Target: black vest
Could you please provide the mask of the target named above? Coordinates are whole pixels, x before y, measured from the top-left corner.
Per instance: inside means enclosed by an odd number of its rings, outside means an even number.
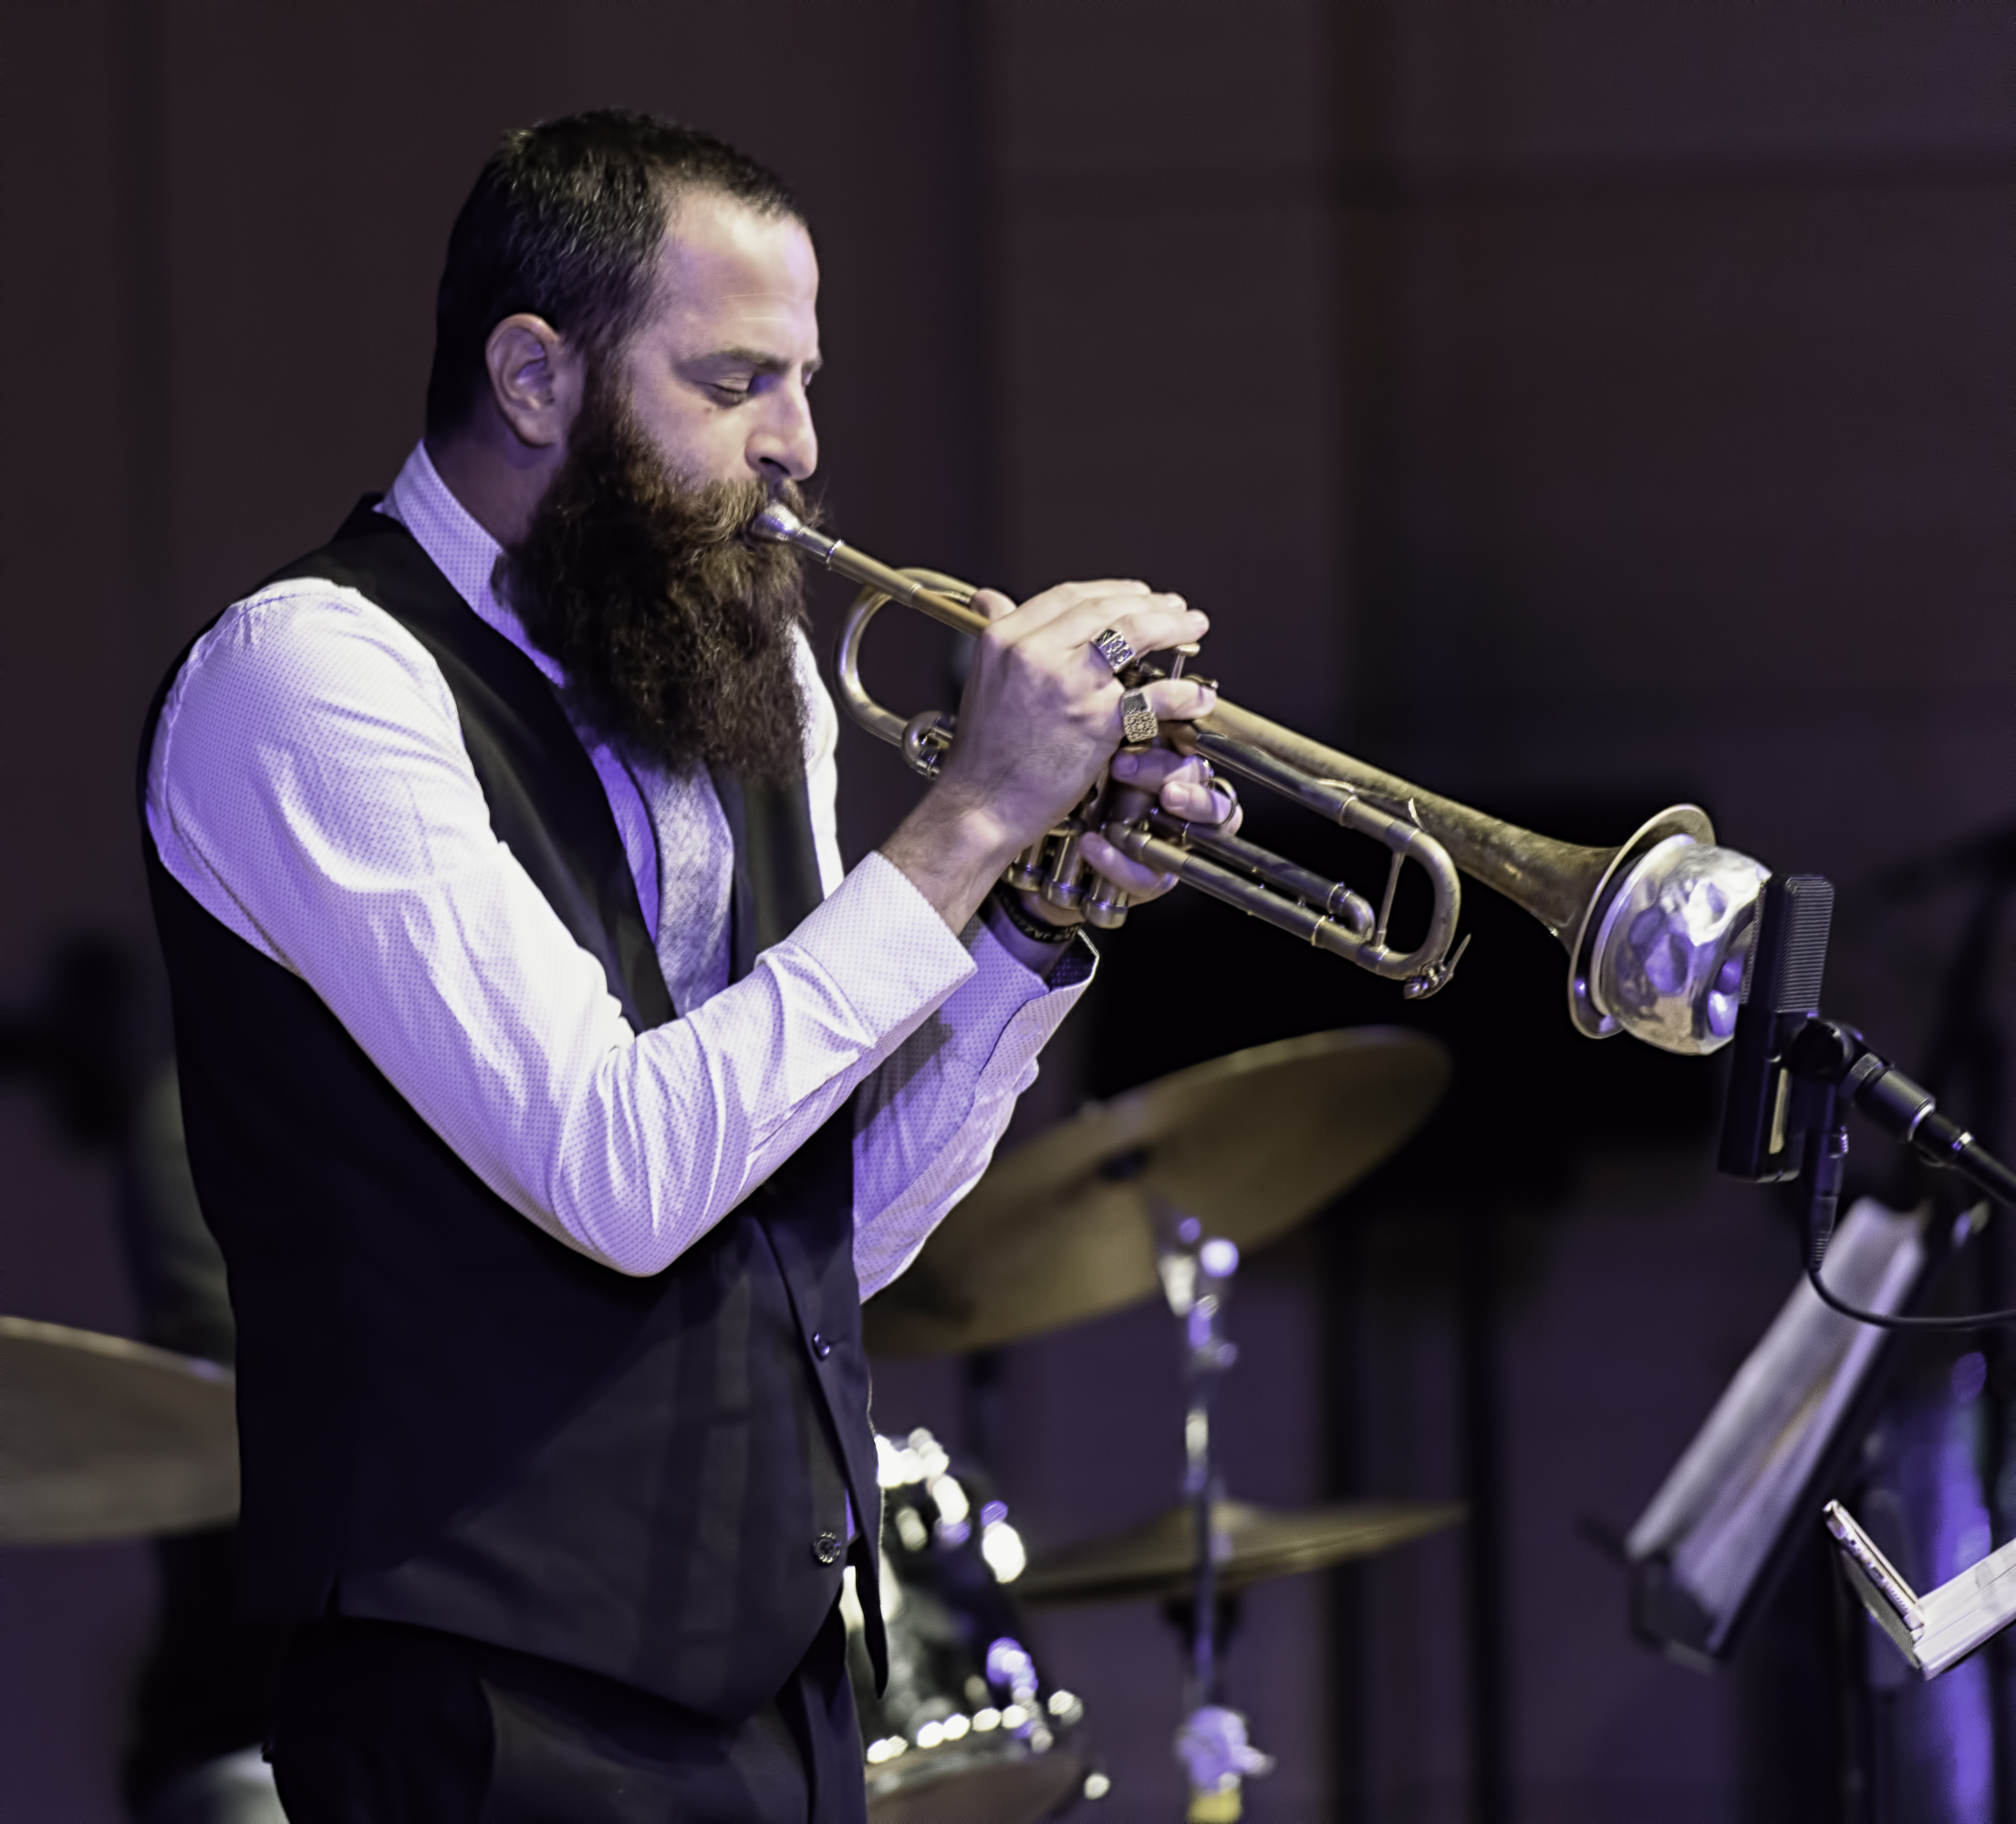
[[[148,874],[169,972],[191,1156],[206,1218],[223,1244],[237,1319],[244,1552],[251,1601],[261,1612],[296,1619],[337,1609],[438,1627],[581,1666],[727,1718],[753,1712],[788,1677],[837,1597],[849,1493],[861,1534],[854,1548],[880,1672],[876,1553],[879,1502],[852,1249],[852,1113],[845,1107],[735,1211],[662,1274],[633,1279],[556,1242],[488,1189],[380,1075],[312,990],[215,921],[168,873],[148,840]],[[539,669],[468,607],[408,532],[363,503],[326,549],[281,573],[353,587],[399,620],[441,664],[494,828],[578,942],[602,963],[611,990],[639,1033],[675,1017],[617,829],[593,765]],[[734,842],[733,977],[816,906],[819,889],[804,788],[750,790],[716,776]],[[160,713],[177,661],[150,712],[141,750],[142,784]]]

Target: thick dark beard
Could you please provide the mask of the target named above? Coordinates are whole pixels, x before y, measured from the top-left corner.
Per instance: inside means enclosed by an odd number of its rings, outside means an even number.
[[[571,706],[601,737],[675,771],[721,766],[753,781],[784,782],[803,772],[804,711],[796,677],[795,630],[805,621],[801,563],[789,548],[746,538],[747,525],[772,498],[757,480],[688,487],[676,481],[622,400],[597,383],[582,406],[563,461],[522,538],[507,549],[498,569],[501,587],[531,639],[566,672]]]

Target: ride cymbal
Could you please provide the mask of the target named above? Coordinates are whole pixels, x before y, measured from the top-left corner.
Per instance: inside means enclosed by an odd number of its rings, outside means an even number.
[[[237,1511],[239,1497],[234,1375],[225,1368],[123,1339],[15,1317],[0,1317],[0,1545],[74,1543],[194,1529],[229,1520]]]
[[[1249,1249],[1278,1238],[1370,1171],[1415,1133],[1444,1092],[1450,1073],[1447,1052],[1435,1039],[1400,1029],[1363,1028],[1321,1032],[1250,1049],[1175,1073],[1084,1110],[994,1164],[971,1195],[950,1213],[908,1272],[864,1307],[866,1339],[870,1353],[902,1355],[977,1349],[1040,1332],[1131,1304],[1158,1291],[1149,1200],[1158,1198],[1200,1220],[1204,1229]]]
[[[1457,1504],[1353,1502],[1300,1510],[1271,1510],[1232,1501],[1213,1504],[1214,1556],[1220,1590],[1231,1591],[1262,1580],[1312,1571],[1385,1550],[1462,1520],[1465,1509]],[[1193,1512],[1187,1505],[1170,1509],[1142,1527],[1036,1559],[1017,1584],[1018,1593],[1030,1603],[1065,1603],[1186,1596],[1194,1587],[1197,1556]]]

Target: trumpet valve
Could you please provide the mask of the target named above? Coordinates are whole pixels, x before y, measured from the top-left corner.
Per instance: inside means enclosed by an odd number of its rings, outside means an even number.
[[[1044,849],[1048,841],[1046,837],[1040,839],[1015,856],[1003,876],[1007,885],[1018,891],[1036,893],[1042,891],[1045,877],[1042,865]]]
[[[1074,821],[1073,826],[1050,855],[1047,869],[1038,889],[1048,903],[1066,910],[1078,910],[1086,897],[1086,877],[1090,869],[1081,856],[1084,825]]]
[[[1102,876],[1095,875],[1091,890],[1084,901],[1083,909],[1086,922],[1100,929],[1115,929],[1126,923],[1129,906],[1129,894]]]
[[[1096,814],[1102,834],[1117,847],[1117,834],[1134,826],[1153,806],[1153,797],[1137,788],[1109,780]],[[1083,907],[1086,922],[1100,929],[1115,929],[1126,923],[1130,901],[1129,892],[1095,872]]]

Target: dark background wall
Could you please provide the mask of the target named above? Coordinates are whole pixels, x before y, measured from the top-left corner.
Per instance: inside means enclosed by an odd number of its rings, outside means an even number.
[[[1213,612],[1212,666],[1242,701],[1555,834],[1614,842],[1659,803],[1695,797],[1738,846],[1843,884],[1833,995],[1911,1055],[1959,902],[1889,907],[1876,868],[2011,814],[2011,736],[2016,142],[2008,10],[1990,5],[1417,0],[881,4],[261,6],[233,0],[84,0],[16,19],[0,63],[1,389],[0,798],[12,858],[0,904],[0,1004],[28,1005],[66,939],[103,932],[131,958],[135,1056],[166,1042],[130,814],[130,745],[147,689],[201,620],[389,479],[415,435],[445,224],[495,132],[597,102],[645,105],[703,120],[782,167],[807,200],[825,266],[824,488],[836,522],[875,552],[1029,587],[1067,573],[1144,573]],[[1467,1495],[1490,1523],[1337,1577],[1270,1585],[1250,1600],[1231,1679],[1282,1770],[1252,1795],[1259,1818],[1642,1819],[1790,1816],[1750,1674],[1702,1680],[1627,1641],[1618,1580],[1580,1523],[1627,1524],[1788,1288],[1793,1250],[1769,1199],[1711,1176],[1713,1069],[1565,1042],[1559,954],[1538,928],[1472,906],[1479,943],[1450,994],[1419,1016],[1229,917],[1171,901],[1125,933],[1017,1129],[1179,1063],[1323,1024],[1432,1016],[1458,1047],[1459,1096],[1408,1161],[1250,1269],[1232,1318],[1247,1352],[1227,1398],[1233,1491],[1253,1499]],[[151,1574],[140,1547],[0,1554],[0,1811],[40,1824],[110,1820],[124,1696],[149,1626]],[[1170,1498],[1178,1454],[1175,1342],[1148,1310],[1008,1351],[1001,1385],[1001,1480],[1038,1546],[1140,1519]],[[132,1325],[104,1159],[64,1143],[42,1097],[0,1093],[0,1310],[118,1332]],[[1108,1816],[1169,1815],[1177,1671],[1155,1615],[1125,1608],[1049,1617],[1037,1639],[1086,1702],[1117,1784]],[[842,818],[850,853],[870,846],[907,802],[900,769],[849,732]],[[957,1364],[902,1363],[882,1376],[879,1417],[963,1435]],[[877,688],[905,709],[943,700],[945,653],[928,635],[876,648]]]

